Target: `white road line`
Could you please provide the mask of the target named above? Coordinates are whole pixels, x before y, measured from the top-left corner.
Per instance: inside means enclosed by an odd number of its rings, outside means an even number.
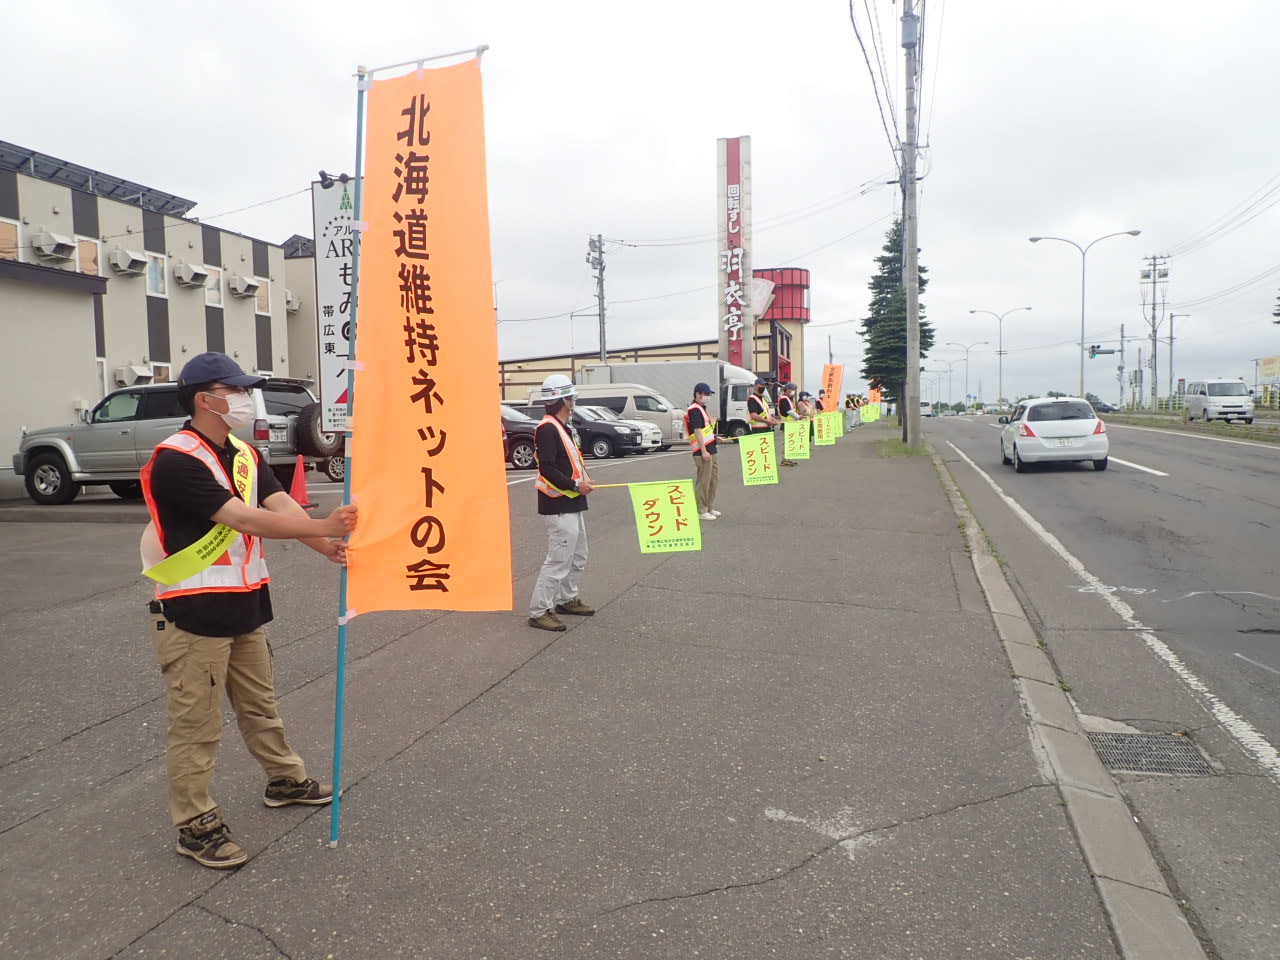
[[[1244,656],[1237,652],[1234,655],[1239,658],[1250,664],[1275,674],[1280,675],[1280,671],[1274,668],[1258,662]]]
[[[1141,427],[1124,424],[1108,423],[1108,429],[1117,428],[1157,433],[1167,436],[1173,436],[1243,445],[1280,452],[1280,444],[1273,444],[1206,436],[1169,429]]]
[[[1158,476],[1169,476],[1168,473],[1157,470],[1111,456],[1108,457],[1110,461],[1116,463],[1151,474]]]
[[[1089,586],[1096,588],[1099,596],[1175,674],[1196,696],[1213,718],[1231,734],[1244,751],[1252,756],[1276,784],[1280,786],[1280,752],[1251,724],[1232,710],[1208,688],[1206,684],[1190,671],[1174,652],[1137,618],[1132,608],[1114,594],[1100,590],[1105,585],[1095,576],[1025,509],[1005,492],[994,480],[949,440],[948,445],[981,476],[1014,513]]]
[[[588,473],[600,468],[620,465],[625,462],[646,462],[676,456],[692,456],[688,451],[681,451],[662,454],[643,454],[643,460],[634,460],[629,457],[617,458],[605,463],[593,463],[588,471]],[[508,486],[533,481],[536,477],[536,469],[531,471],[528,476],[506,482]]]

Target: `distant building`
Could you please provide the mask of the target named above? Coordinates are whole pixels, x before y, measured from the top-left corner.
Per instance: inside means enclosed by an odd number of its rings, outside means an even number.
[[[753,269],[753,276],[774,281],[773,300],[756,323],[750,353],[753,371],[804,385],[804,329],[809,320],[809,271],[801,268]],[[526,403],[530,387],[539,385],[551,373],[562,373],[575,378],[582,365],[600,362],[598,349],[511,359],[499,362],[499,380],[502,400]],[[651,362],[719,359],[718,338],[666,344],[608,349],[609,362]]]
[[[208,349],[227,352],[248,371],[289,377],[292,316],[311,289],[296,297],[285,289],[285,252],[282,247],[186,218],[195,202],[0,140],[0,311],[7,340],[0,365],[7,403],[0,407],[0,495],[20,495],[10,464],[23,428],[72,422],[119,385],[175,379],[185,360]]]

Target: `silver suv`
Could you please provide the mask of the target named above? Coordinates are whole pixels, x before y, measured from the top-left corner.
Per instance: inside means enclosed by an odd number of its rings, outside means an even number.
[[[24,477],[27,493],[38,505],[68,504],[85,486],[106,484],[121,499],[141,498],[140,470],[150,458],[155,446],[178,430],[187,418],[178,403],[176,383],[131,386],[111,393],[82,417],[82,423],[24,431],[13,465],[16,474]],[[321,433],[320,406],[303,381],[274,377],[252,391],[255,407],[255,421],[233,433],[257,449],[263,463],[270,466],[288,489],[300,453],[312,468],[316,462],[336,455],[344,443],[342,435]]]

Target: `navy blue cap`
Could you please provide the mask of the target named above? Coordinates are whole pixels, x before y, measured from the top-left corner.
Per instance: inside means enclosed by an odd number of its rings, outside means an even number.
[[[266,382],[266,377],[246,374],[233,359],[223,353],[207,352],[194,357],[184,365],[178,379],[178,386],[219,382],[231,386],[254,387]]]
[[[767,385],[767,381],[761,377],[757,377],[755,381],[755,385],[759,386],[760,385]]]
[[[693,386],[693,394],[699,394],[711,395],[715,393],[706,382],[700,382]]]

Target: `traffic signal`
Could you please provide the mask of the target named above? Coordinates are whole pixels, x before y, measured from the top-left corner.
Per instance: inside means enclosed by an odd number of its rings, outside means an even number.
[[[1101,345],[1090,345],[1089,350],[1089,358],[1092,359],[1096,357]]]

